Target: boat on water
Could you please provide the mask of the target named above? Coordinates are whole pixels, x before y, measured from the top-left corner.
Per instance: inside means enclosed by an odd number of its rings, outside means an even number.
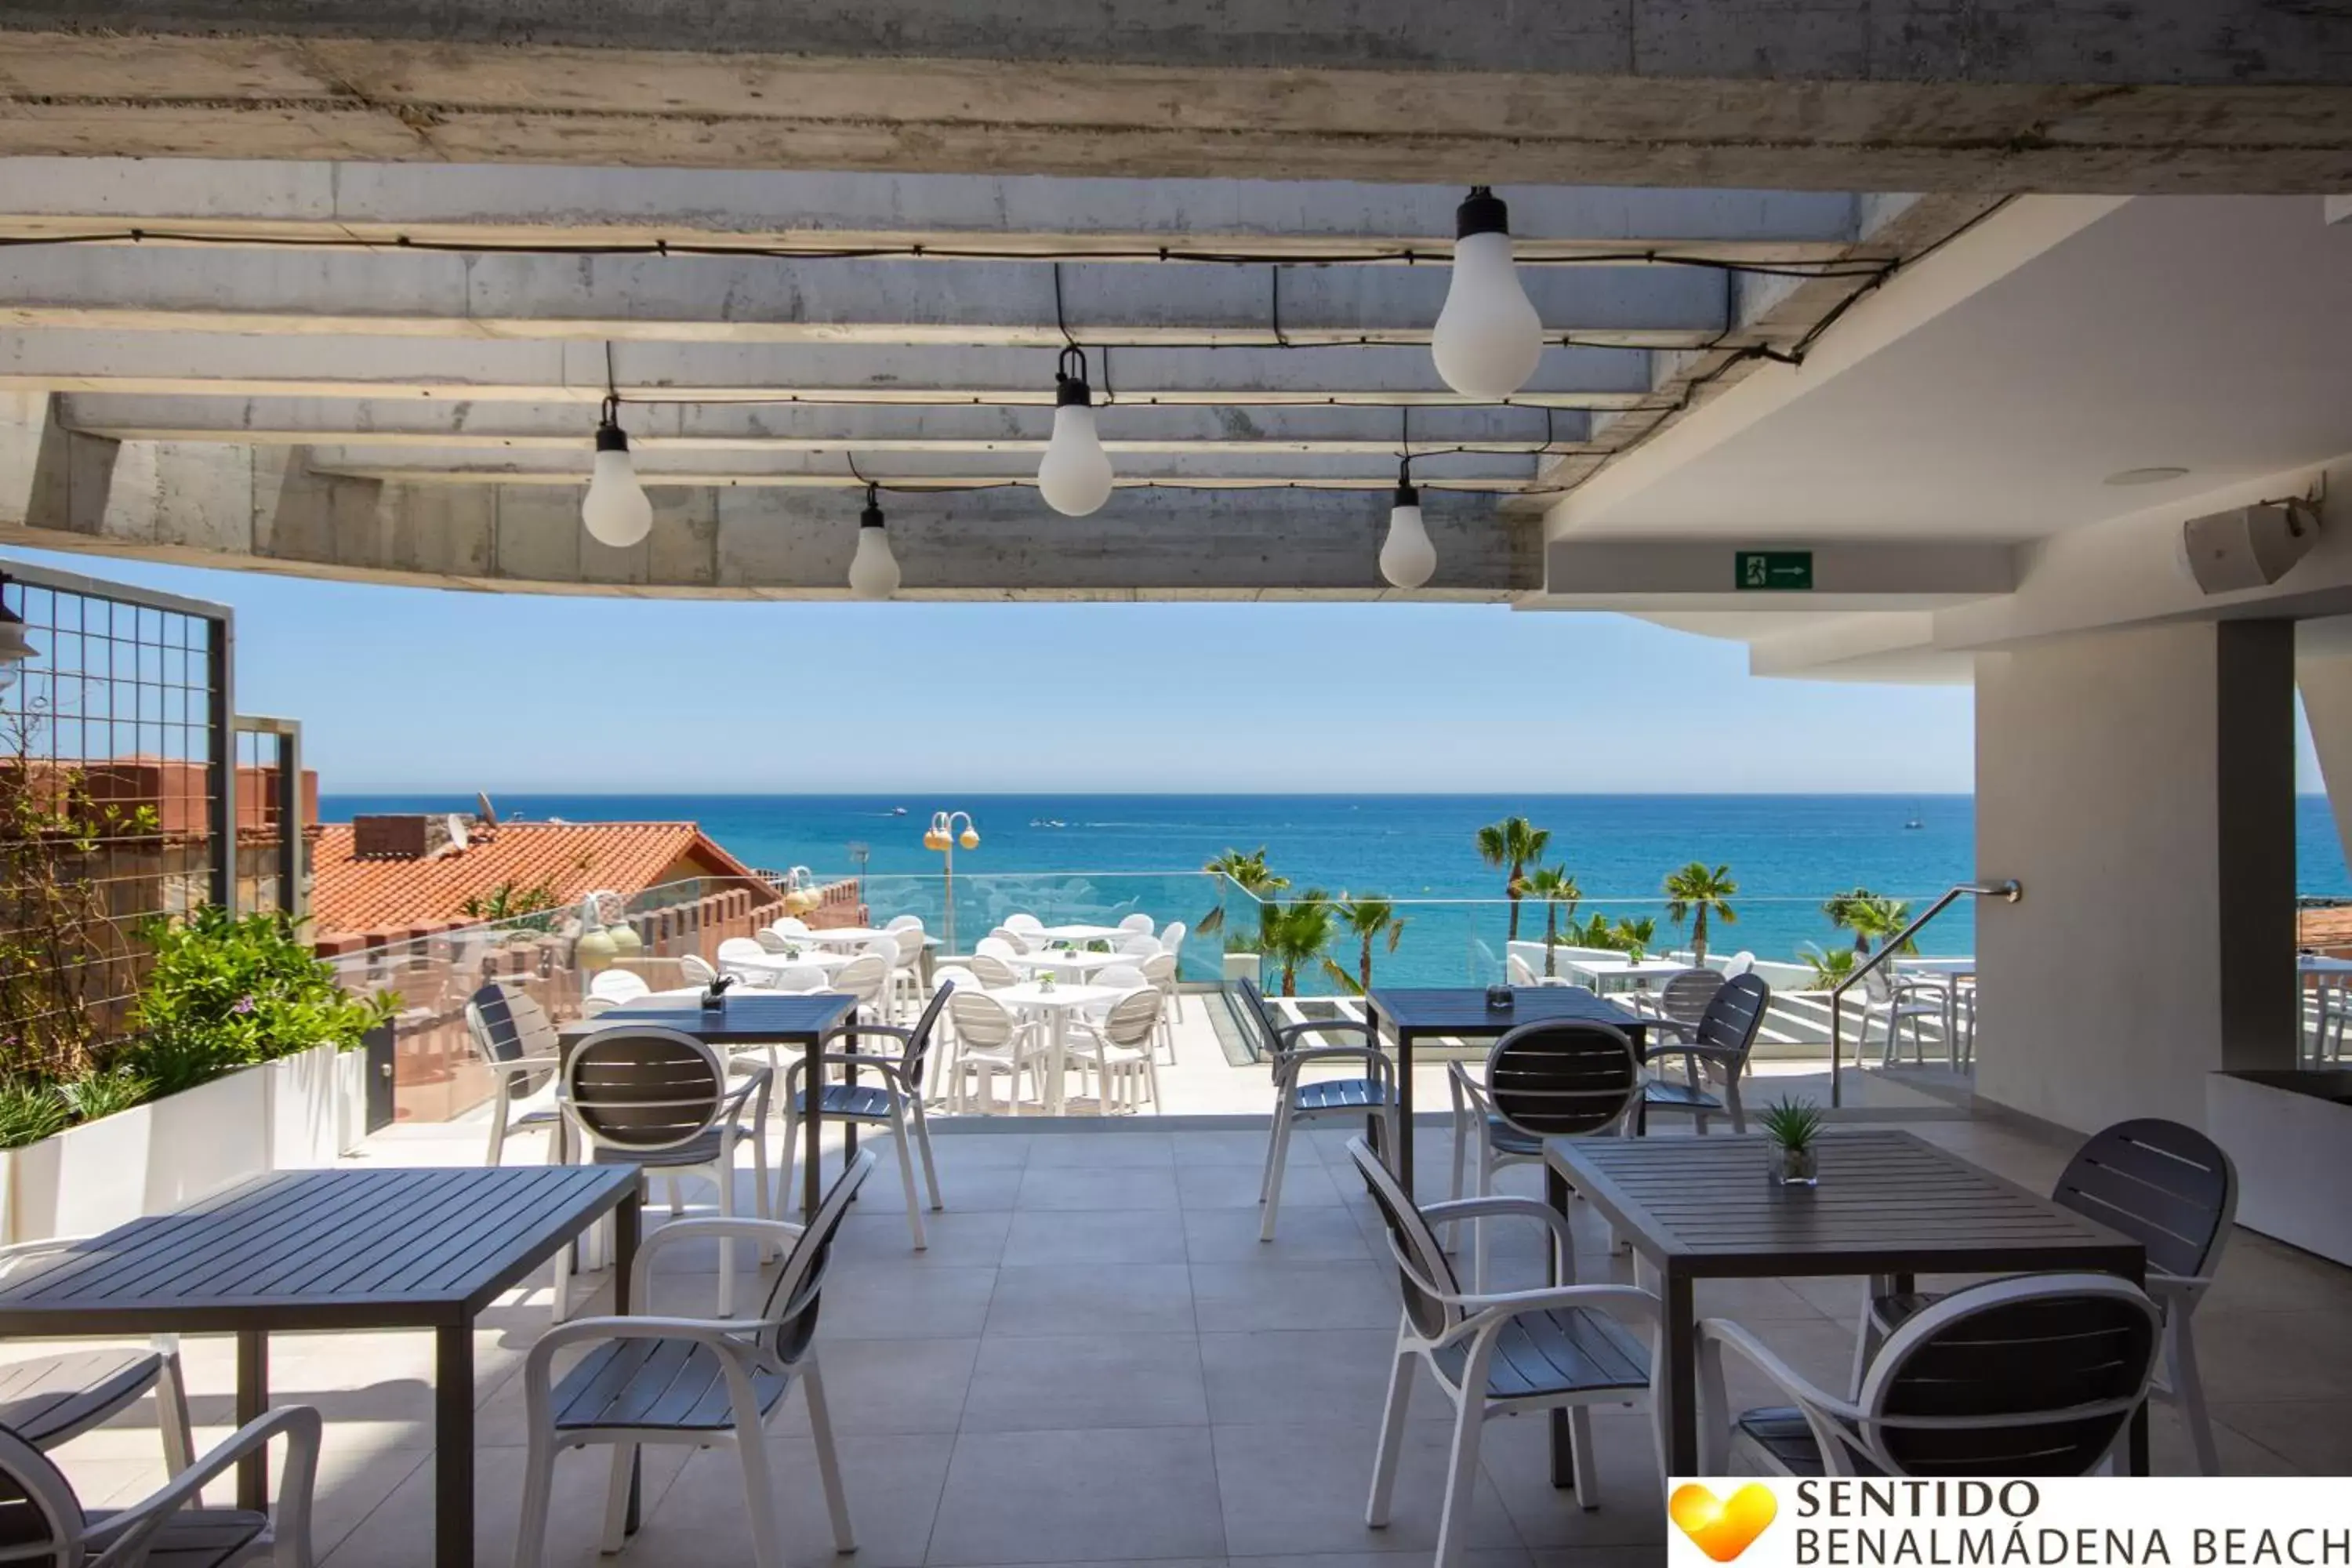
[[[908,815],[908,809],[903,805],[893,809],[889,815],[896,816],[904,816]]]
[[[1904,825],[1905,830],[1919,830],[1924,826],[1919,809],[1918,804],[1915,801],[1909,816]]]

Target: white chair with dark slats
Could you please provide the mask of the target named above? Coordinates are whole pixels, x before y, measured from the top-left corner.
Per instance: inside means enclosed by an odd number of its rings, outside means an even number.
[[[1716,993],[1727,981],[1727,976],[1708,968],[1696,967],[1668,975],[1655,989],[1632,992],[1622,999],[1635,1014],[1696,1027]]]
[[[1257,1030],[1259,1058],[1270,1066],[1276,1095],[1260,1200],[1264,1207],[1260,1240],[1273,1241],[1292,1133],[1297,1124],[1328,1119],[1371,1120],[1379,1128],[1383,1149],[1398,1148],[1396,1071],[1369,1022],[1348,1017],[1281,1024],[1255,984],[1244,979],[1234,987],[1244,1023]],[[1361,1067],[1360,1076],[1307,1078],[1305,1069],[1336,1064]],[[1353,1036],[1360,1044],[1301,1046],[1302,1040],[1330,1035]]]
[[[911,1029],[868,1023],[837,1027],[786,1071],[783,1107],[783,1152],[778,1208],[786,1207],[799,1144],[798,1125],[807,1110],[808,1080],[813,1071],[817,1079],[818,1110],[822,1121],[884,1128],[892,1132],[904,1186],[914,1249],[928,1248],[914,1168],[919,1159],[931,1210],[943,1207],[925,1110],[925,1079],[941,1016],[953,991],[938,990]],[[856,1068],[860,1081],[824,1081],[824,1068]],[[896,1057],[878,1054],[867,1045],[876,1036],[898,1042]],[[852,1039],[860,1047],[855,1054],[836,1048],[843,1039]]]
[[[1643,1075],[1638,1053],[1626,1034],[1604,1023],[1553,1020],[1519,1026],[1497,1039],[1487,1056],[1483,1084],[1459,1061],[1447,1064],[1453,1107],[1452,1197],[1462,1198],[1465,1155],[1476,1152],[1475,1195],[1491,1195],[1496,1173],[1515,1163],[1542,1163],[1544,1139],[1556,1137],[1621,1136],[1629,1132],[1642,1101]],[[1486,1288],[1488,1249],[1485,1226],[1474,1224],[1473,1289]]]
[[[0,1363],[0,1426],[43,1450],[52,1449],[113,1418],[152,1391],[166,1472],[174,1476],[187,1468],[194,1453],[177,1337],[158,1337],[149,1349],[119,1348],[74,1351]],[[88,1237],[54,1237],[0,1247],[0,1280],[47,1256],[75,1247]]]
[[[852,1157],[806,1226],[773,1219],[709,1219],[676,1222],[648,1235],[636,1255],[631,1300],[647,1302],[654,1256],[671,1242],[709,1238],[790,1247],[757,1321],[716,1320],[643,1316],[585,1318],[541,1335],[528,1352],[523,1373],[528,1443],[515,1568],[542,1568],[557,1453],[601,1444],[613,1448],[602,1546],[607,1555],[622,1551],[634,1461],[643,1445],[732,1446],[742,1468],[753,1568],[784,1568],[782,1540],[765,1425],[796,1380],[803,1385],[818,1472],[837,1552],[856,1549],[814,1338],[823,1289],[838,1226],[877,1158],[869,1149]],[[575,1344],[592,1346],[558,1381],[553,1373],[556,1355]]]
[[[559,1079],[559,1105],[583,1143],[588,1163],[629,1166],[670,1179],[673,1214],[677,1212],[678,1181],[688,1176],[707,1180],[715,1187],[717,1214],[724,1219],[736,1214],[735,1155],[746,1144],[753,1155],[755,1214],[763,1220],[770,1213],[771,1184],[766,1154],[766,1121],[772,1076],[767,1068],[735,1068],[711,1046],[680,1031],[622,1022],[583,1037],[572,1047]],[[732,1308],[735,1249],[730,1242],[719,1251],[719,1314],[728,1317]],[[565,1254],[559,1252],[554,1293],[558,1318],[565,1311],[568,1287]]]
[[[1375,1530],[1387,1527],[1413,1386],[1423,1365],[1454,1405],[1454,1428],[1434,1561],[1436,1568],[1461,1568],[1468,1543],[1484,1424],[1493,1418],[1565,1410],[1570,1426],[1575,1493],[1580,1508],[1593,1510],[1599,1501],[1591,1406],[1637,1405],[1646,1396],[1658,1352],[1659,1298],[1637,1286],[1574,1283],[1574,1242],[1566,1219],[1539,1199],[1490,1195],[1416,1207],[1379,1155],[1360,1137],[1349,1144],[1350,1154],[1385,1222],[1404,1299],[1365,1521]],[[1546,1288],[1490,1295],[1463,1290],[1432,1228],[1433,1222],[1524,1219],[1545,1225],[1559,1263],[1561,1283]],[[1653,1452],[1664,1480],[1664,1451],[1652,1400]],[[1620,1320],[1627,1315],[1647,1323],[1647,1343]]]
[[[1646,1132],[1646,1118],[1660,1111],[1691,1114],[1697,1133],[1707,1133],[1712,1117],[1727,1116],[1735,1134],[1747,1131],[1740,1086],[1752,1047],[1769,1005],[1770,987],[1752,972],[1725,981],[1716,978],[1696,1020],[1685,1020],[1687,999],[1675,996],[1675,975],[1659,994],[1664,1016],[1650,1021],[1652,1041],[1644,1057],[1654,1074],[1644,1087],[1641,1127]],[[1682,1060],[1685,1079],[1679,1083],[1657,1074],[1657,1064],[1673,1058]]]
[[[2071,1161],[2053,1189],[2052,1200],[2142,1243],[2147,1257],[2147,1289],[2161,1315],[2163,1374],[2154,1392],[2179,1403],[2202,1475],[2219,1475],[2219,1458],[2205,1398],[2190,1321],[2199,1303],[2210,1289],[2234,1224],[2238,1184],[2233,1163],[2221,1147],[2197,1129],[2157,1118],[2119,1122],[2089,1138]],[[1900,1326],[1941,1299],[1927,1292],[1890,1293],[1883,1280],[1874,1280],[1864,1315],[1852,1387],[1858,1391]]]
[[[2038,1274],[1993,1280],[1944,1296],[1913,1314],[1889,1338],[1850,1399],[1822,1392],[1736,1323],[1710,1319],[1697,1324],[1702,1474],[1727,1475],[1735,1455],[1789,1477],[1886,1475],[1929,1478],[2080,1476],[2113,1468],[2131,1420],[2149,1393],[2162,1330],[2157,1305],[2128,1281],[2105,1274]],[[1790,1405],[1732,1411],[1725,1393],[1727,1351],[1762,1374]]]
[[[84,1510],[69,1481],[37,1447],[13,1432],[0,1430],[0,1493],[5,1493],[5,1561],[29,1568],[218,1568],[266,1561],[289,1568],[308,1568],[315,1560],[310,1526],[322,1423],[316,1408],[293,1405],[270,1411],[247,1424],[194,1463],[184,1466],[152,1494],[124,1509]],[[205,1507],[201,1489],[282,1436],[287,1452],[269,1512]]]
[[[464,1009],[464,1018],[472,1042],[495,1078],[486,1165],[499,1166],[507,1141],[517,1132],[540,1131],[552,1134],[560,1130],[562,1116],[555,1102],[554,1078],[561,1066],[562,1053],[558,1029],[540,1004],[518,984],[492,981],[477,989]]]

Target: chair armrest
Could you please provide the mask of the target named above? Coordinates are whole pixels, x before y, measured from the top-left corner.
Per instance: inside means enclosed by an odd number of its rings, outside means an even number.
[[[1517,1217],[1539,1220],[1551,1230],[1565,1261],[1573,1259],[1574,1237],[1567,1217],[1542,1200],[1521,1196],[1492,1194],[1437,1202],[1418,1205],[1424,1220],[1433,1223],[1486,1217]],[[1572,1274],[1562,1282],[1572,1283]]]
[[[903,1046],[912,1043],[914,1033],[911,1027],[882,1024],[850,1025],[846,1023],[836,1026],[819,1038],[817,1048],[822,1053],[836,1040],[853,1037],[862,1038],[873,1036],[884,1036],[898,1041]]]
[[[776,1245],[786,1251],[805,1227],[795,1222],[743,1216],[709,1216],[670,1220],[641,1237],[630,1279],[633,1300],[647,1301],[652,1261],[657,1252],[672,1242],[703,1238],[746,1239]]]
[[[1340,1031],[1359,1033],[1376,1040],[1378,1032],[1369,1020],[1342,1018],[1326,1020],[1309,1020],[1277,1026],[1274,1031],[1275,1037],[1287,1055],[1289,1040],[1299,1036],[1320,1031]]]
[[[273,1531],[282,1544],[280,1561],[310,1563],[310,1520],[322,1421],[315,1407],[295,1405],[271,1410],[252,1421],[175,1476],[153,1494],[89,1531],[87,1544],[105,1549],[94,1559],[93,1568],[108,1568],[142,1560],[148,1538],[179,1508],[199,1502],[202,1487],[247,1456],[263,1450],[272,1438],[283,1435],[289,1444],[273,1516]]]
[[[1447,1080],[1457,1137],[1463,1132],[1463,1123],[1475,1118],[1492,1114],[1491,1102],[1484,1087],[1463,1061],[1454,1060],[1447,1063]]]
[[[1723,1352],[1735,1351],[1793,1402],[1812,1432],[1829,1475],[1849,1474],[1853,1467],[1844,1458],[1854,1445],[1843,1423],[1860,1423],[1864,1413],[1851,1402],[1825,1393],[1789,1365],[1740,1325],[1725,1319],[1708,1318],[1696,1324],[1702,1469],[1706,1474],[1724,1474],[1732,1419],[1724,1379]]]
[[[820,1052],[803,1056],[785,1068],[785,1088],[788,1097],[805,1078],[812,1061],[819,1065],[838,1065],[862,1069],[871,1069],[886,1077],[903,1090],[903,1065],[896,1058],[843,1052]]]

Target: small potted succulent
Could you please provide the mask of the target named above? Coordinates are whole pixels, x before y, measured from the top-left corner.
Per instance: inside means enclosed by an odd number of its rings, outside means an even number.
[[[1825,1120],[1816,1107],[1785,1097],[1765,1109],[1759,1119],[1768,1142],[1769,1174],[1779,1185],[1811,1187],[1818,1184],[1818,1142]]]
[[[716,976],[707,984],[700,996],[700,1005],[704,1010],[715,1012],[724,1010],[726,992],[736,983],[736,975],[721,973]]]

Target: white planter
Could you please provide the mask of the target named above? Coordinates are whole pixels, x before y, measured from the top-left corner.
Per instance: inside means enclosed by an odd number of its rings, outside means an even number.
[[[2352,1264],[2352,1211],[2343,1197],[2352,1187],[2352,1071],[2282,1071],[2255,1074],[2216,1072],[2208,1077],[2208,1132],[2232,1159],[2239,1177],[2238,1224],[2340,1263]]]
[[[105,1231],[143,1215],[165,1212],[270,1169],[268,1066],[238,1069],[194,1089],[83,1125],[13,1152],[10,1185],[13,1241]]]
[[[336,1105],[336,1148],[341,1154],[355,1152],[367,1135],[369,1052],[362,1047],[334,1053],[333,1079]]]
[[[336,1050],[331,1046],[320,1046],[262,1065],[268,1085],[268,1170],[319,1169],[332,1164],[341,1150],[342,1113]]]

